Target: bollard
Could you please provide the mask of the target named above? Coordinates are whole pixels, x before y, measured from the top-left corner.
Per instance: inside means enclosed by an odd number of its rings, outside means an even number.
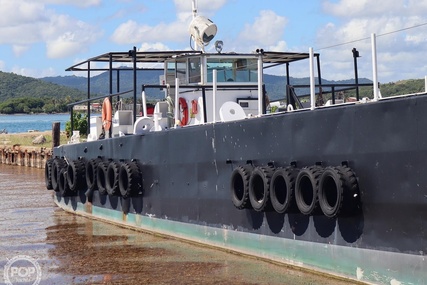
[[[52,125],[52,149],[60,145],[60,122],[54,122]]]

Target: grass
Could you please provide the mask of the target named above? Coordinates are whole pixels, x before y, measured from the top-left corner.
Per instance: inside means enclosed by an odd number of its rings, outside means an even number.
[[[0,134],[0,147],[9,146],[11,147],[15,145],[26,146],[37,147],[41,147],[52,148],[52,131],[47,131],[45,132],[34,132],[22,133],[4,134]],[[42,144],[33,144],[32,142],[38,135],[42,135],[46,138],[46,142]],[[65,134],[65,132],[61,132],[60,139],[60,144],[66,144],[68,140]]]

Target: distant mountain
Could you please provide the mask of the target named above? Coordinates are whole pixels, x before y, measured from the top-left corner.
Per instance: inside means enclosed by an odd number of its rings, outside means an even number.
[[[43,97],[56,97],[58,98],[63,97],[63,98],[67,97],[72,99],[81,98],[85,98],[85,93],[75,88],[69,87],[64,86],[43,81],[38,79],[23,76],[12,73],[0,72],[0,101],[4,101],[8,99],[24,97],[42,98]]]
[[[0,103],[9,100],[19,98],[45,98],[54,98],[54,101],[62,101],[61,103],[66,104],[77,101],[87,96],[87,79],[84,77],[73,76],[57,77],[48,77],[37,79],[0,71]],[[381,85],[381,92],[383,96],[388,96],[419,92],[424,91],[424,79],[415,79],[389,83]],[[266,74],[264,78],[267,93],[271,100],[279,100],[285,97],[286,90],[285,88],[287,80],[285,76],[270,75]],[[91,95],[94,96],[109,94],[109,73],[105,72],[91,78]],[[160,81],[160,76],[164,72],[156,70],[146,70],[137,72],[137,83],[139,87],[138,93],[140,93],[142,84],[149,84],[158,85]],[[126,91],[133,89],[133,73],[128,70],[120,70],[120,91]],[[157,89],[151,89],[147,91],[147,99],[163,99],[164,93]],[[309,85],[309,78],[292,78],[291,76],[290,81],[292,85]],[[322,84],[350,84],[354,83],[354,79],[337,81],[322,79]],[[361,96],[365,97],[372,95],[372,87],[365,88]],[[117,92],[116,77],[118,72],[113,72],[113,93]],[[305,95],[309,94],[309,88],[298,89],[298,95]],[[369,79],[360,78],[359,83],[372,83]]]
[[[49,77],[41,78],[43,81],[78,89],[87,94],[87,77],[69,76],[65,76],[63,77],[59,76],[57,77]],[[91,94],[105,95],[110,93],[109,90],[109,72],[105,72],[90,78],[90,82]],[[163,74],[163,71],[155,70],[147,70],[141,71],[141,70],[137,72],[137,85],[139,88],[138,93],[141,93],[141,86],[144,84],[158,85],[160,81],[159,77]],[[119,90],[121,92],[133,90],[133,72],[130,70],[124,70],[124,69],[119,72],[120,83]],[[147,92],[147,97],[154,99],[164,98],[164,93],[157,89],[155,90],[151,90]],[[117,71],[113,71],[113,93],[117,93]]]
[[[285,97],[286,87],[286,76],[278,76],[265,74],[264,77],[267,93],[271,100],[283,99]],[[41,80],[65,86],[76,88],[84,92],[87,92],[87,78],[74,76],[67,76],[63,77],[49,77],[41,78]],[[102,73],[102,74],[92,77],[90,82],[91,86],[91,93],[102,94],[109,94],[109,73],[107,72]],[[159,77],[163,74],[163,71],[153,70],[137,71],[137,84],[139,87],[143,84],[147,84],[158,85],[160,81]],[[133,73],[128,70],[120,70],[120,91],[133,90]],[[164,93],[156,89],[151,89],[147,91],[147,97],[150,99],[163,99]],[[290,77],[291,84],[298,85],[309,85],[309,78],[294,78]],[[322,80],[322,84],[345,83],[354,83],[353,79],[349,80],[335,81]],[[113,71],[113,93],[117,92],[116,82],[117,77],[117,73]],[[300,95],[309,93],[308,87],[304,89],[299,89],[296,93]],[[371,83],[371,81],[367,79],[359,79],[359,83]],[[141,89],[137,91],[140,93]]]

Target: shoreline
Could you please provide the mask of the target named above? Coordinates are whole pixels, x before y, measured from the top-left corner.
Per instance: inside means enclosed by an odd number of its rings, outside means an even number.
[[[0,134],[0,164],[4,164],[40,168],[45,168],[46,160],[52,157],[52,131],[35,131],[32,132]],[[44,136],[46,140],[44,144],[33,144],[32,141],[40,135]],[[60,144],[66,144],[68,140],[64,132],[61,132],[60,140]]]

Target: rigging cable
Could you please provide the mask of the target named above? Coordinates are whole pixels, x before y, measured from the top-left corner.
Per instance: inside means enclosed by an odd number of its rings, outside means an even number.
[[[416,25],[409,27],[404,28],[390,32],[385,33],[377,35],[377,37],[380,37],[388,35],[395,33],[401,32],[403,31],[412,29],[427,25],[427,21],[426,23],[424,23]],[[323,47],[315,50],[318,50],[316,51],[327,49],[345,45],[356,42],[363,41],[370,39],[370,37],[366,37],[356,40],[354,40],[343,43],[337,44],[331,46]]]

